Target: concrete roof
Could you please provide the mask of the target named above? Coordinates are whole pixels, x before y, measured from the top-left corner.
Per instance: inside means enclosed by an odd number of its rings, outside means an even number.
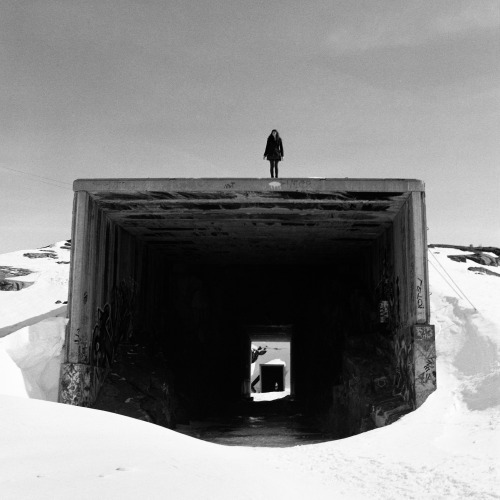
[[[74,191],[86,191],[90,192],[107,191],[166,191],[185,190],[194,191],[238,189],[243,190],[269,190],[271,182],[277,182],[281,185],[276,189],[289,190],[340,191],[364,191],[373,192],[380,191],[384,192],[393,191],[424,191],[424,184],[421,180],[409,179],[351,178],[283,178],[278,179],[260,178],[107,178],[100,179],[76,179],[73,186]]]
[[[150,246],[174,258],[205,259],[209,258],[246,260],[261,257],[267,260],[326,258],[345,251],[346,246],[358,250],[369,245],[390,225],[412,192],[424,190],[423,182],[416,180],[392,179],[328,179],[306,178],[274,179],[232,179],[84,179],[74,181],[74,191],[87,191],[99,208],[111,220]]]

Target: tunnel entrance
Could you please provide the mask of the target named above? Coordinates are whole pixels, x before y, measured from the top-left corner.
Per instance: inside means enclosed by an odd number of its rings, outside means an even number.
[[[260,393],[281,392],[290,390],[280,408],[312,417],[325,434],[343,437],[389,423],[422,404],[435,387],[435,355],[433,330],[429,320],[423,183],[419,181],[387,180],[291,179],[270,182],[263,179],[122,179],[76,181],[73,227],[73,248],[66,355],[61,377],[60,400],[67,403],[106,408],[114,398],[129,402],[110,409],[175,429],[218,415],[241,414],[256,418],[249,406],[257,388],[252,370],[252,346],[265,346],[272,342],[289,342],[289,362],[260,364]]]

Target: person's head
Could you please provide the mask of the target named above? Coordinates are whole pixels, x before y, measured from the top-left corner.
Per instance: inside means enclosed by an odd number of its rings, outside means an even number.
[[[275,139],[279,137],[279,134],[277,130],[275,129],[273,129],[271,133],[271,134]]]

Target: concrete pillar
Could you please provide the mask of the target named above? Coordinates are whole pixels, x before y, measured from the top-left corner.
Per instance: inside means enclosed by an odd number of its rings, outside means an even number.
[[[289,340],[290,352],[289,361],[290,361],[288,369],[289,369],[290,383],[290,395],[293,399],[295,396],[295,373],[293,369],[294,367],[294,343],[293,338],[294,340],[293,330]]]
[[[86,192],[76,192],[75,197],[75,221],[72,239],[72,262],[68,306],[69,318],[66,351],[66,361],[72,363],[87,363],[89,358],[89,343],[91,339],[91,327],[92,303],[95,275],[94,271],[95,261],[95,233],[91,232],[95,229],[95,214],[90,197]]]
[[[245,341],[246,348],[244,368],[245,372],[242,389],[242,396],[245,398],[251,398],[251,359],[252,355],[251,348],[251,341],[250,336],[246,336]]]
[[[89,364],[89,353],[92,336],[92,298],[92,291],[94,287],[95,274],[93,270],[95,251],[95,235],[96,213],[89,195],[85,192],[77,191],[74,198],[74,214],[72,236],[72,242],[71,271],[69,287],[68,312],[69,320],[67,327],[65,360],[61,370],[61,377],[59,401],[68,404],[87,406],[90,400],[93,375],[93,370]]]
[[[415,407],[417,408],[422,405],[430,394],[436,390],[436,358],[435,335],[434,325],[426,325],[418,324],[414,326],[414,349],[415,389]]]
[[[427,233],[424,192],[411,192],[411,210],[412,222],[411,226],[414,261],[414,296],[416,312],[416,324],[413,328],[413,351],[415,398],[415,407],[418,408],[436,388],[436,362],[435,333],[433,325],[429,325],[430,317],[427,248]]]
[[[412,253],[414,257],[414,270],[413,287],[415,295],[416,319],[416,323],[421,324],[425,324],[429,322],[430,318],[429,295],[428,270],[427,267],[427,230],[425,216],[424,192],[411,192],[411,222],[410,227],[411,233]]]

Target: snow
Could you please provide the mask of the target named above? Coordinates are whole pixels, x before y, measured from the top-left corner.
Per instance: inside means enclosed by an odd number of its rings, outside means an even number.
[[[67,306],[62,303],[67,300],[68,290],[69,264],[65,263],[58,264],[58,262],[70,262],[70,250],[62,247],[66,242],[63,241],[42,249],[32,249],[8,253],[0,256],[0,266],[6,266],[31,270],[31,275],[13,278],[19,281],[36,282],[34,285],[15,292],[0,292],[0,338],[22,328],[48,317],[65,317]],[[23,257],[24,253],[43,253],[49,251],[55,252],[56,258],[33,258]]]
[[[272,401],[283,398],[290,395],[290,389],[286,389],[283,391],[277,391],[261,393],[254,393],[252,394],[252,398],[255,402],[268,401]]]
[[[0,491],[3,500],[26,499],[86,499],[90,498],[109,499],[137,498],[158,499],[254,499],[264,492],[277,498],[305,498],[312,488],[319,492],[321,498],[327,498],[327,489],[316,484],[302,468],[266,460],[267,456],[244,448],[223,447],[194,439],[158,426],[109,413],[58,404],[3,396],[2,403],[0,461]],[[255,460],[255,455],[262,455],[262,460]]]
[[[59,376],[62,359],[62,349],[64,341],[66,318],[52,317],[43,320],[33,325],[21,329],[8,336],[0,339],[0,394],[7,394],[56,402],[58,396]]]
[[[469,263],[453,262],[446,255],[468,253],[446,248],[431,248],[429,252],[432,322],[436,327],[437,369],[438,388],[421,408],[389,426],[343,440],[281,449],[229,447],[203,442],[151,424],[109,413],[29,398],[47,395],[56,382],[53,370],[45,372],[44,365],[58,362],[64,321],[53,308],[54,300],[66,300],[67,281],[60,269],[68,266],[33,261],[14,265],[38,272],[34,286],[18,292],[0,292],[1,327],[28,322],[30,326],[7,336],[0,345],[0,465],[0,495],[2,499],[126,498],[221,499],[300,498],[323,499],[422,499],[498,499],[500,479],[500,319],[498,309],[500,294],[500,278],[468,272]],[[0,256],[0,266],[19,258],[23,251]],[[6,307],[17,309],[5,320]],[[44,324],[35,319],[48,314]]]
[[[67,242],[63,241],[42,249],[33,249],[14,252],[0,256],[0,266],[30,270],[31,274],[11,278],[20,281],[34,282],[32,286],[18,291],[0,291],[0,394],[53,401],[57,401],[62,345],[63,347],[67,305],[62,302],[67,301],[70,251],[66,248],[61,248]],[[53,253],[56,258],[25,258],[24,253]]]
[[[265,362],[265,363],[262,364],[271,365],[281,365],[286,366],[286,363],[282,360],[278,358],[276,358]]]

